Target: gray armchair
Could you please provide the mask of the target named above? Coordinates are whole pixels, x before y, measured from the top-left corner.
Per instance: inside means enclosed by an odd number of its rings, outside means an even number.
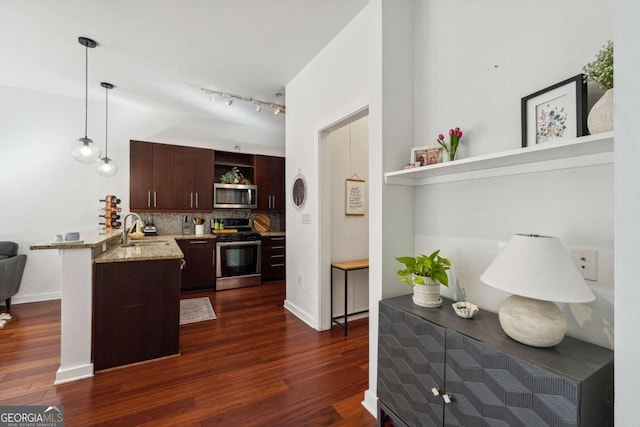
[[[5,241],[0,241],[0,301],[4,300],[8,311],[10,310],[10,299],[18,292],[20,285],[26,262],[27,254],[17,255],[18,247],[17,243]]]

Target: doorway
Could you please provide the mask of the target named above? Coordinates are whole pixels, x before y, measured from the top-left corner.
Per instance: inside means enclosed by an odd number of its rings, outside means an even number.
[[[345,277],[343,271],[330,269],[330,263],[367,259],[369,255],[369,214],[368,210],[369,166],[369,124],[368,109],[364,109],[320,131],[320,261],[319,312],[321,329],[331,329],[331,304],[333,304],[333,317],[344,315],[344,295]],[[369,307],[369,289],[368,270],[349,271],[347,313],[366,311]],[[354,215],[352,211],[346,212],[347,196],[346,190],[348,183],[356,182],[362,188],[363,210]],[[331,275],[333,275],[333,301],[331,301]]]

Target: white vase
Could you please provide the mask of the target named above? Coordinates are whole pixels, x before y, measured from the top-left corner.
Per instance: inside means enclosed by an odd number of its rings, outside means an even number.
[[[606,91],[602,97],[594,104],[588,115],[587,124],[590,134],[595,134],[612,131],[613,129],[614,94],[613,88]]]
[[[413,297],[413,302],[417,305],[424,307],[428,307],[433,308],[442,306],[442,300],[440,296],[440,284],[427,277],[423,277],[425,284],[414,284],[413,289],[414,292]]]

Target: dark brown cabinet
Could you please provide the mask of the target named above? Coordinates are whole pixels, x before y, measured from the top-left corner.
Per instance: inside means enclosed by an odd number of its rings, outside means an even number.
[[[215,239],[202,239],[195,238],[176,240],[184,255],[185,264],[182,270],[182,291],[187,292],[207,289],[211,290],[215,289]]]
[[[136,141],[130,141],[130,206],[132,210],[145,211],[176,211],[187,212],[212,210],[212,194],[214,154],[213,150]]]
[[[421,308],[412,303],[411,295],[382,300],[379,305],[378,368],[377,394],[379,399],[378,425],[389,422],[393,425],[428,426],[613,426],[613,351],[568,336],[557,346],[550,348],[534,348],[512,341],[500,328],[496,314],[482,311],[472,320],[458,318],[451,307],[451,301],[444,298],[442,308]]]
[[[262,237],[261,254],[261,278],[262,282],[285,280],[286,276],[286,253],[285,236],[276,236],[268,237]]]
[[[94,264],[93,321],[93,361],[96,371],[171,355],[179,353],[179,312],[180,290],[180,259],[146,261],[103,263]]]
[[[255,182],[258,187],[258,210],[285,211],[285,159],[281,157],[255,155]]]

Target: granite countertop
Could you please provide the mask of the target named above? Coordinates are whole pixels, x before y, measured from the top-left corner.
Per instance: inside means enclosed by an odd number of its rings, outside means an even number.
[[[160,236],[145,237],[141,239],[130,239],[128,246],[115,245],[94,259],[93,263],[106,263],[136,261],[147,261],[165,259],[181,259],[185,257],[180,249],[174,237],[167,235],[158,235]],[[137,242],[153,242],[156,241],[166,241],[167,245],[135,246],[131,246]]]
[[[78,241],[58,242],[53,241],[53,235],[52,237],[52,241],[31,245],[29,249],[33,250],[62,249],[83,249],[88,248],[92,249],[97,248],[106,243],[112,243],[121,237],[121,230],[111,230],[97,229],[95,230],[84,231],[80,232],[80,237]]]
[[[265,232],[259,234],[264,237],[273,237],[286,236],[286,233],[283,231],[273,231],[269,232]]]

